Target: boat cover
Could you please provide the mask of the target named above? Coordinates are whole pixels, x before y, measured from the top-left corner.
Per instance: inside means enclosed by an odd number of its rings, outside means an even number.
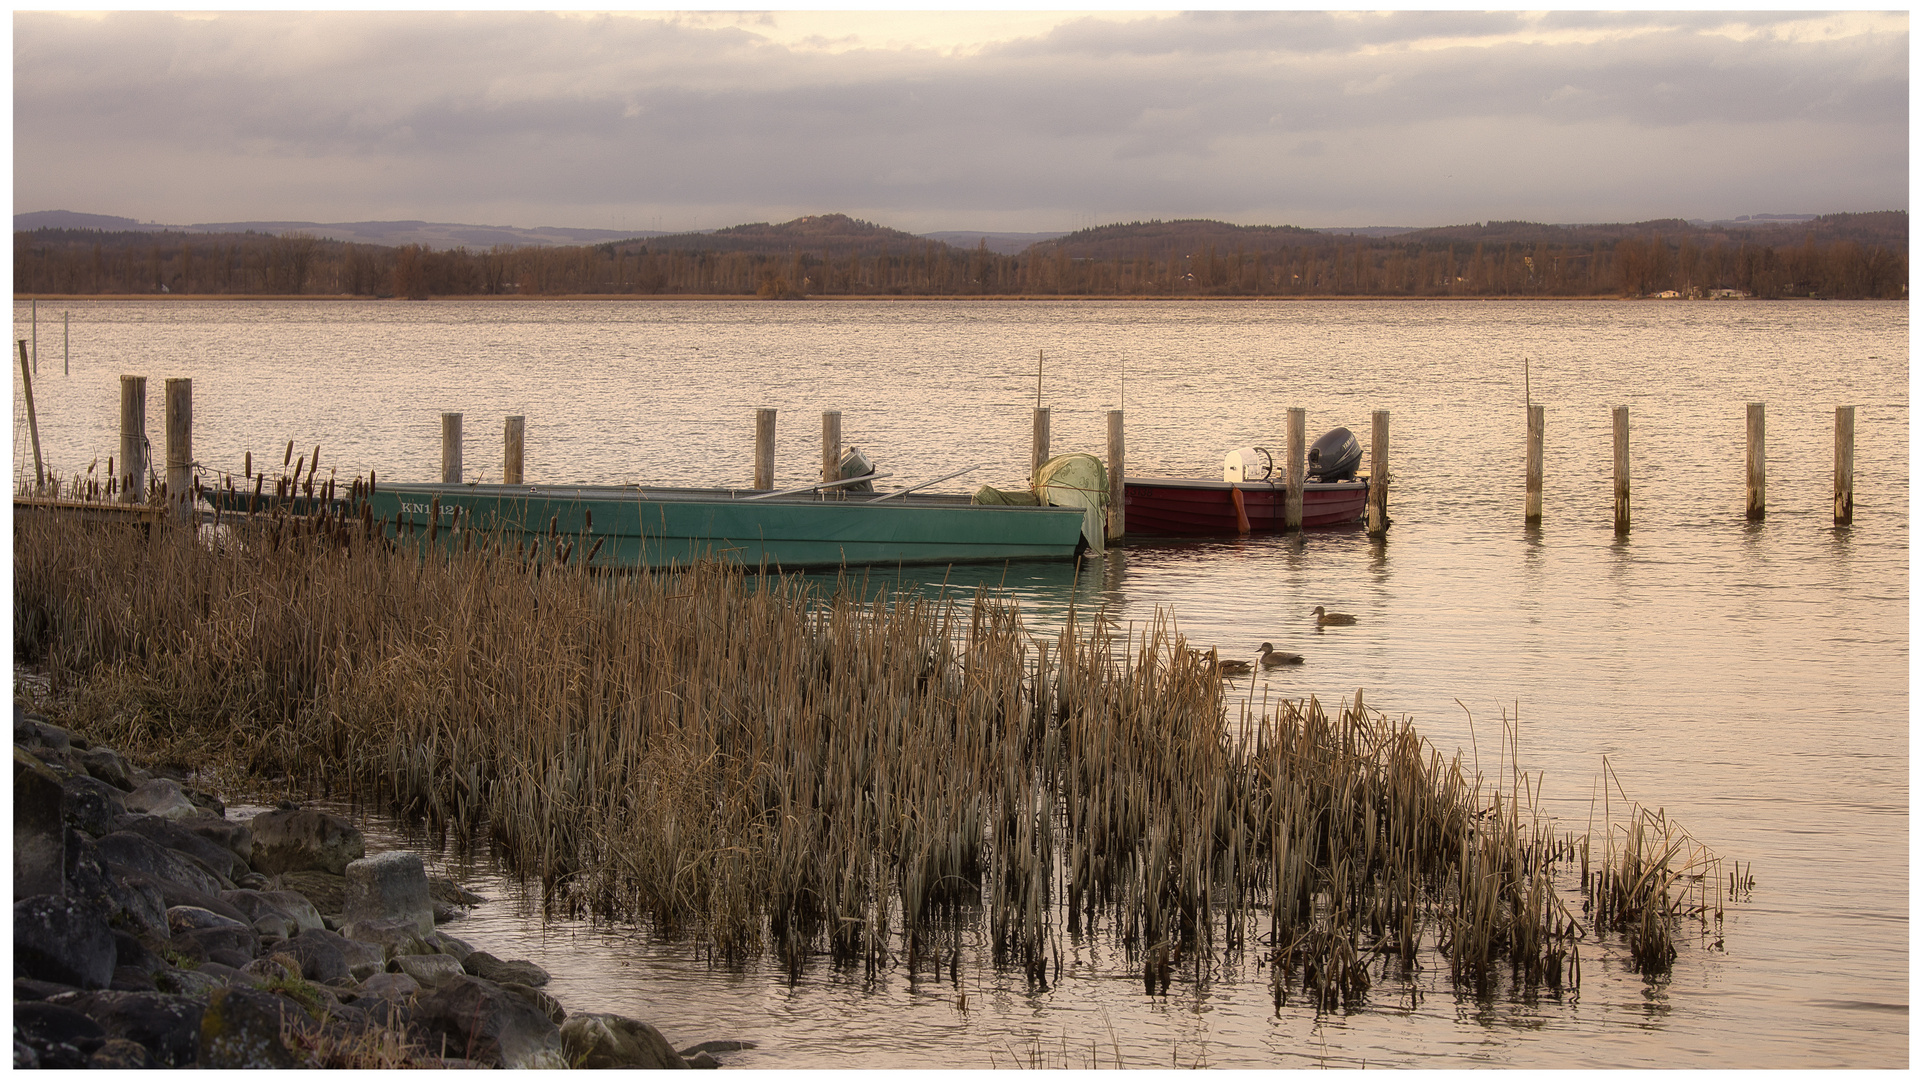
[[[1109,500],[1108,480],[1103,462],[1096,456],[1084,453],[1074,453],[1053,457],[1043,464],[1035,477],[1035,491],[1048,505],[1085,507],[1085,514],[1082,529],[1090,554],[1104,554],[1105,510]]]

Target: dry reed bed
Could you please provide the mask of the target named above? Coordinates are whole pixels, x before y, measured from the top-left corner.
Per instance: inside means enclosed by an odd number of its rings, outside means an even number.
[[[1650,979],[1666,972],[1683,919],[1705,928],[1743,885],[1673,824],[1633,806],[1593,836],[1553,835],[1524,772],[1487,782],[1360,701],[1330,712],[1313,699],[1229,715],[1220,679],[1162,618],[1135,640],[1071,618],[1052,636],[1031,635],[1014,604],[977,595],[971,604],[813,587],[705,564],[679,573],[595,574],[486,547],[451,556],[384,544],[353,517],[272,515],[214,530],[84,528],[38,514],[15,519],[15,663],[44,670],[63,718],[99,740],[265,778],[334,785],[467,837],[481,830],[558,905],[693,935],[724,963],[770,954],[794,973],[821,952],[841,964],[952,972],[968,939],[1041,986],[1058,976],[1063,936],[1105,931],[1123,943],[1150,993],[1182,973],[1204,981],[1223,957],[1251,948],[1272,964],[1274,997],[1332,1007],[1362,1001],[1376,975],[1409,974],[1437,954],[1458,982],[1484,987],[1501,974],[1530,989],[1577,990],[1581,944],[1618,933]]]

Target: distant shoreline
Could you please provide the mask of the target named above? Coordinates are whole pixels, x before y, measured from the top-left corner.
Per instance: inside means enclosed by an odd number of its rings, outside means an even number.
[[[157,301],[162,302],[251,301],[420,303],[589,301],[628,302],[733,301],[776,304],[798,302],[848,303],[853,302],[1195,302],[1218,303],[1288,303],[1301,301],[1495,303],[1532,302],[1577,303],[1606,302],[1686,302],[1673,298],[1609,296],[1371,296],[1340,295],[1258,296],[1071,295],[931,295],[909,296],[861,295],[828,295],[769,300],[746,294],[555,294],[455,295],[433,296],[424,301],[339,294],[23,294],[15,294],[14,301]],[[1783,297],[1771,302],[1832,302],[1803,297]],[[1755,297],[1738,300],[1693,301],[1710,303],[1755,302]]]

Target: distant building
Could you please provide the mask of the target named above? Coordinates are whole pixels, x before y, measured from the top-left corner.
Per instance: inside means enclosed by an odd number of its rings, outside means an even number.
[[[1656,299],[1681,299],[1681,294],[1675,290],[1666,290],[1653,295]]]

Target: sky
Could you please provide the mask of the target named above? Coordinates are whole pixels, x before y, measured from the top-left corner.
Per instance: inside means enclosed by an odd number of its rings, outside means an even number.
[[[15,12],[12,25],[15,212],[66,209],[160,222],[421,220],[475,224],[681,231],[836,212],[904,230],[1064,231],[1117,222],[1203,217],[1245,225],[1432,226],[1504,219],[1562,223],[1906,209],[1909,186],[1908,12],[998,11],[547,12],[549,11]]]

